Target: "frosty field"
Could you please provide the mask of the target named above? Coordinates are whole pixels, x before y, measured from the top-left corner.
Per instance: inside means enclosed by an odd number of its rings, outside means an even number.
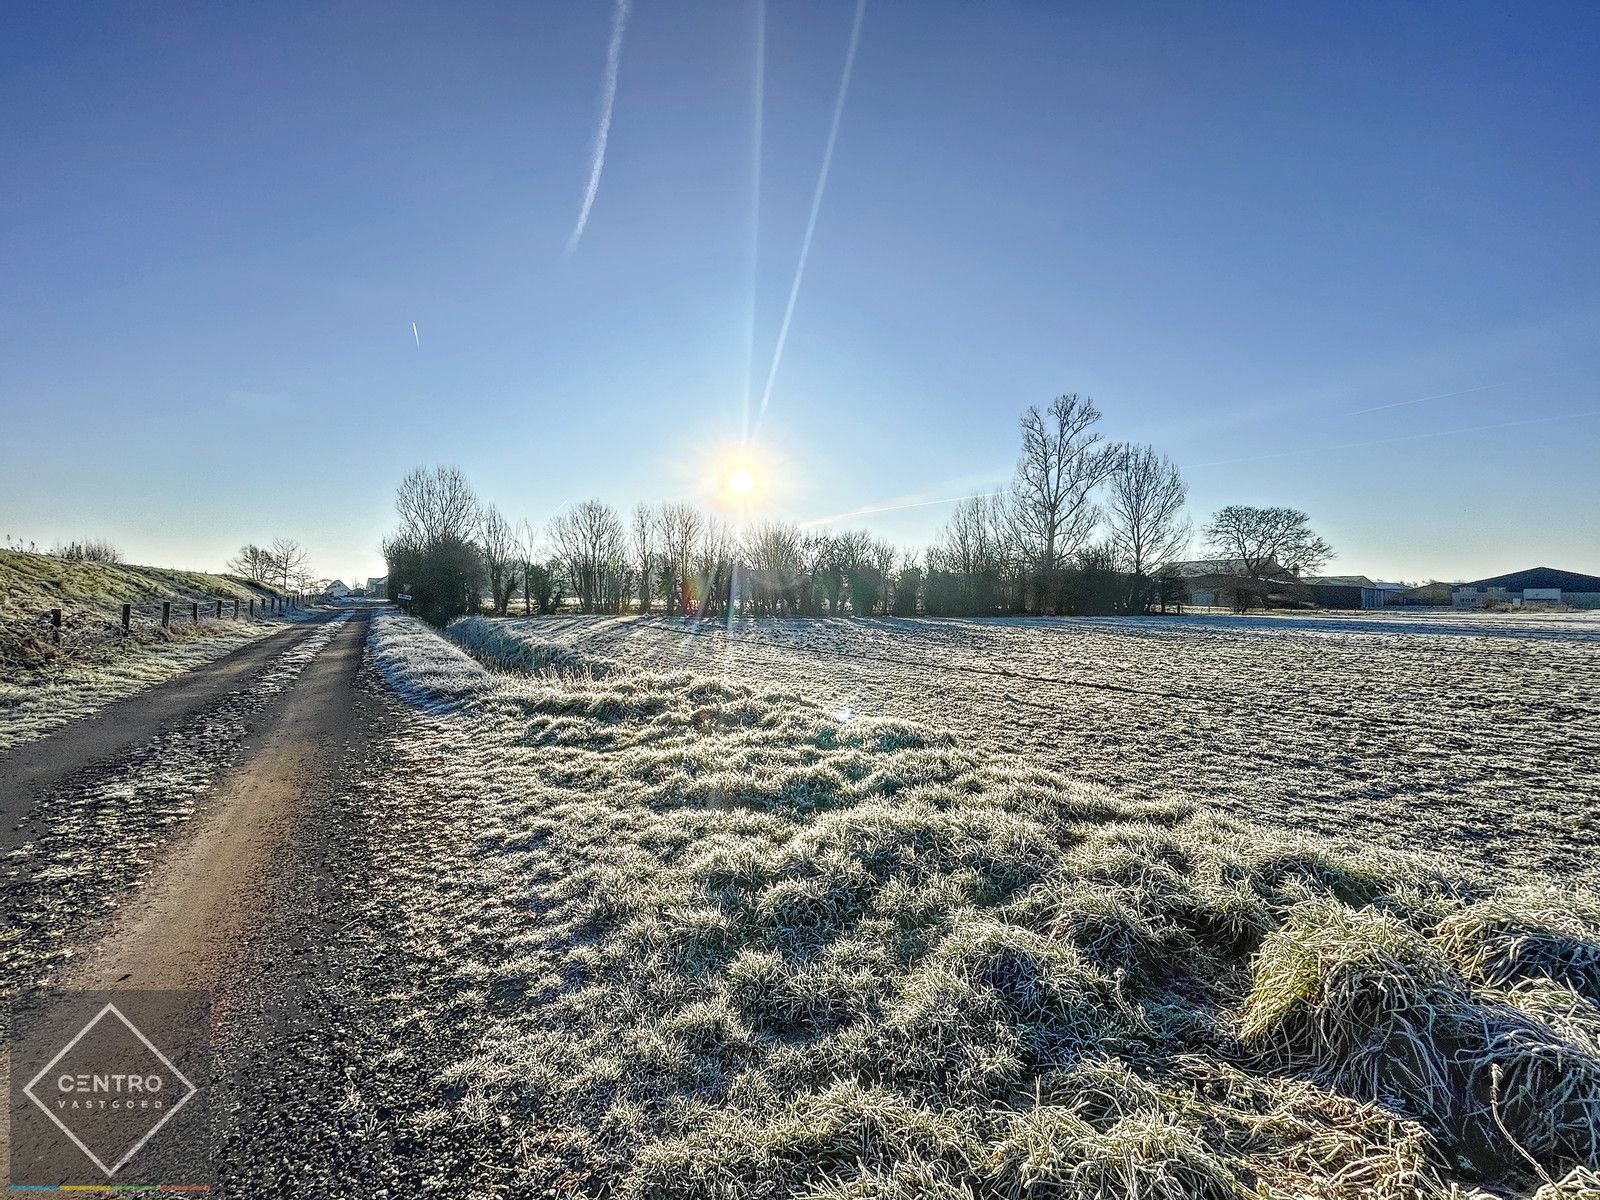
[[[1484,1200],[1505,1195],[1577,1200],[1600,1182],[1600,894],[1262,827],[1185,802],[1134,799],[904,719],[857,715],[702,672],[651,673],[520,638],[504,622],[460,621],[444,640],[418,622],[380,613],[368,652],[392,699],[347,791],[306,826],[328,841],[322,865],[283,911],[310,924],[287,944],[316,947],[322,968],[300,956],[262,982],[289,1035],[228,1051],[247,1098],[228,1123],[225,1183],[272,1195],[305,1185],[308,1160],[330,1185],[359,1179],[371,1194],[937,1200],[1138,1197],[1222,1200]],[[293,1106],[250,1106],[261,1095],[296,1095]]]
[[[1190,617],[1155,619],[844,620],[736,621],[728,628],[632,618],[579,617],[508,622],[510,633],[535,644],[613,658],[627,667],[702,671],[761,688],[789,691],[852,715],[916,719],[955,732],[966,744],[1111,787],[1124,796],[1196,800],[1252,820],[1407,849],[1449,852],[1484,866],[1569,875],[1594,870],[1600,830],[1600,615],[1446,614],[1330,617]]]

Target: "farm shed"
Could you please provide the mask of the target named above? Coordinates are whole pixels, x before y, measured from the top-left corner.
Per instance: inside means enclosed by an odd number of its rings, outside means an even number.
[[[1600,577],[1544,567],[1540,567],[1452,586],[1451,604],[1458,609],[1470,609],[1494,604],[1523,605],[1562,605],[1578,608],[1600,609]]]
[[[1308,590],[1311,602],[1318,607],[1344,609],[1372,609],[1384,607],[1386,590],[1366,576],[1307,576],[1301,581]]]
[[[1302,585],[1274,562],[1262,569],[1262,578],[1252,577],[1246,562],[1236,559],[1210,559],[1172,563],[1163,573],[1178,578],[1184,585],[1186,603],[1197,606],[1241,609],[1249,606],[1268,607],[1272,598],[1295,594]]]

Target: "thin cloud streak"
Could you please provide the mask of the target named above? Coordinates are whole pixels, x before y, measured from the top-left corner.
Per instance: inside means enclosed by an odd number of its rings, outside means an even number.
[[[626,24],[631,8],[631,0],[616,0],[613,16],[612,32],[608,46],[600,117],[593,147],[590,175],[577,221],[565,247],[568,255],[574,252],[583,234],[597,195],[604,164],[618,79],[621,47]]]
[[[768,407],[773,386],[780,364],[810,251],[817,221],[830,170],[846,98],[854,67],[867,0],[858,0],[840,84],[833,111],[830,129],[798,261],[756,420],[757,429]]]
[[[1533,425],[1600,415],[1600,410],[1587,410],[1577,412],[1499,423],[1424,432],[1378,439],[1304,448],[1237,458],[1182,465],[1181,469],[1189,470],[1321,453],[1331,450],[1360,448],[1461,434]]]
[[[420,337],[416,323],[412,321],[411,325],[416,343],[417,346],[420,350]]]
[[[1449,398],[1531,382],[1536,380],[1517,380],[1486,385],[1445,393],[1426,396],[1414,399],[1379,405],[1352,411],[1346,415],[1360,415],[1423,403],[1435,400]]]

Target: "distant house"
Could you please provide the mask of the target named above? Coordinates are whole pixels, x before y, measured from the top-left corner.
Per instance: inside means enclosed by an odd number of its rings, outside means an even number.
[[[368,597],[382,598],[387,595],[387,576],[383,577],[368,577],[364,591]]]
[[[344,599],[350,596],[350,590],[342,581],[334,580],[327,582],[322,593],[333,599]]]
[[[1310,601],[1318,607],[1344,609],[1374,609],[1384,607],[1386,590],[1366,576],[1307,576],[1300,580],[1309,592]]]
[[[1539,567],[1471,582],[1453,585],[1451,589],[1451,604],[1458,609],[1469,609],[1501,604],[1517,607],[1549,605],[1562,605],[1577,608],[1600,608],[1600,577],[1544,567]]]
[[[1263,578],[1252,577],[1246,564],[1241,559],[1207,559],[1171,563],[1164,569],[1163,574],[1178,578],[1183,584],[1188,604],[1204,607],[1224,607],[1239,610],[1252,606],[1266,607],[1279,600],[1303,593],[1300,582],[1275,563],[1269,563],[1261,573]]]
[[[1435,581],[1402,590],[1396,597],[1385,597],[1388,603],[1406,606],[1444,606],[1452,604],[1451,585]]]

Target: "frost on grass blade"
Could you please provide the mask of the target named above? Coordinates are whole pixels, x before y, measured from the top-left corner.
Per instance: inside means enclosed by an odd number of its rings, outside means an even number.
[[[1126,798],[907,721],[855,715],[718,676],[640,671],[489,673],[422,626],[384,622],[396,687],[457,697],[449,708],[414,720],[393,747],[406,787],[371,789],[362,802],[373,850],[350,893],[368,964],[345,999],[374,1030],[410,1030],[401,1123],[429,1161],[447,1161],[459,1191],[493,1188],[498,1164],[554,1185],[578,1162],[598,1186],[623,1196],[1297,1196],[1452,1197],[1478,1185],[1579,1196],[1600,1151],[1600,997],[1594,990],[1600,898],[1574,887],[1536,888],[1426,859],[1288,836],[1173,799]]]

